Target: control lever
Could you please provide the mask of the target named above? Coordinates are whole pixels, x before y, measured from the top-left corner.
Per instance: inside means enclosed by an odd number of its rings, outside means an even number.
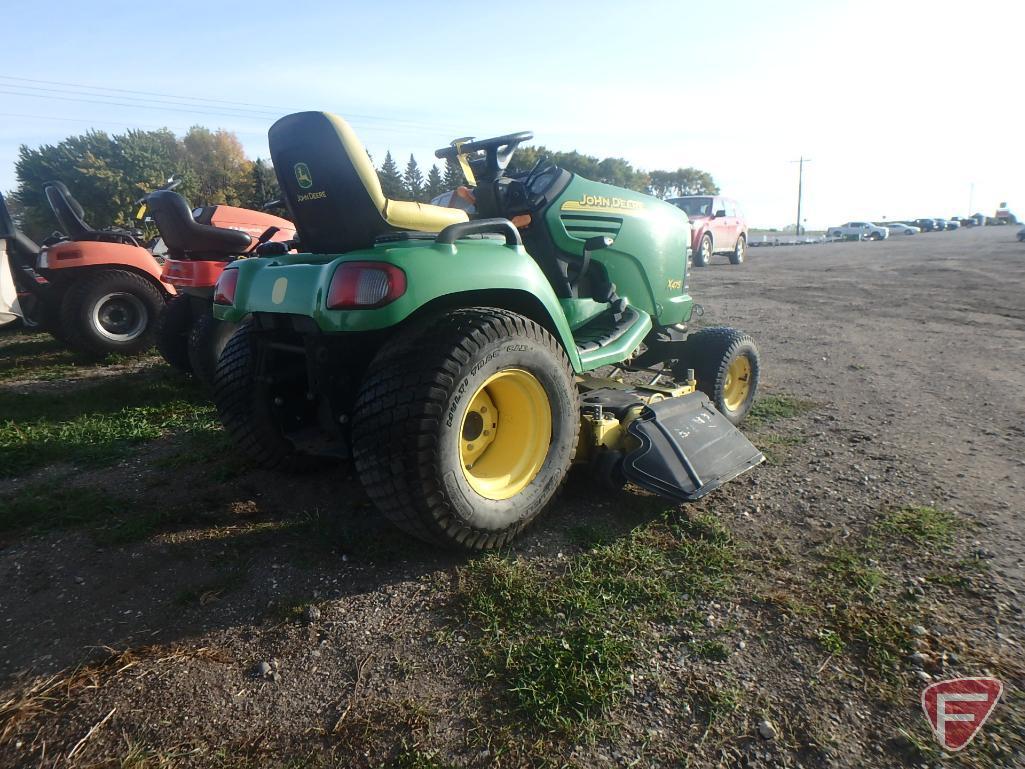
[[[592,252],[606,248],[611,246],[614,242],[613,238],[606,236],[595,236],[585,240],[581,261],[575,275],[571,281],[573,285],[577,284],[587,271],[590,265]]]

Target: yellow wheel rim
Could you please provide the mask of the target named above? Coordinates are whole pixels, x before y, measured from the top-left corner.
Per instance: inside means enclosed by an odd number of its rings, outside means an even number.
[[[731,411],[737,411],[746,401],[750,395],[752,374],[750,361],[746,355],[740,355],[730,363],[723,389],[723,400],[726,407]]]
[[[471,488],[482,497],[494,500],[509,499],[523,490],[538,474],[548,453],[552,432],[551,408],[544,388],[532,373],[519,369],[507,369],[492,375],[473,394],[460,425],[459,446],[460,460],[464,475]]]

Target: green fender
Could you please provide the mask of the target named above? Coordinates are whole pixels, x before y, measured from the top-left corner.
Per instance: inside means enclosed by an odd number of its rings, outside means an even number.
[[[231,268],[239,271],[233,306],[214,305],[215,317],[237,323],[252,312],[312,317],[318,328],[327,333],[372,331],[396,326],[421,309],[433,304],[503,306],[528,315],[545,326],[559,338],[576,373],[583,370],[568,321],[559,301],[539,266],[522,246],[510,246],[497,239],[461,240],[453,245],[413,240],[384,243],[342,255],[296,254],[238,260]],[[341,263],[355,261],[382,261],[403,269],[408,287],[402,296],[381,308],[361,310],[329,310],[325,305],[330,280]]]

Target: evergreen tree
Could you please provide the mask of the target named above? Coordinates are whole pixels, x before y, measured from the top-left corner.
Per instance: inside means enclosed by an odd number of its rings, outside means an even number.
[[[424,193],[424,178],[413,155],[411,154],[403,176],[403,183],[408,200],[417,201],[422,201]]]
[[[404,196],[404,188],[403,179],[395,162],[391,155],[389,149],[386,153],[384,161],[379,171],[379,176],[382,189],[385,197],[392,199],[402,199]]]
[[[446,159],[445,173],[443,179],[443,185],[445,191],[453,190],[462,185],[466,184],[460,167],[458,161],[451,159]]]
[[[443,180],[437,164],[433,164],[428,174],[427,179],[424,196],[427,201],[432,200],[439,195],[446,191]]]

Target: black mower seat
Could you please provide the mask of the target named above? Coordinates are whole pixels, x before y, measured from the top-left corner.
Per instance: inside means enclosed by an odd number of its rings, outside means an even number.
[[[170,190],[161,190],[150,193],[145,199],[148,212],[155,222],[171,257],[180,258],[187,254],[194,257],[211,255],[222,258],[241,254],[249,250],[253,243],[253,238],[244,232],[200,223],[195,220],[188,204],[182,196]]]
[[[389,199],[383,193],[377,173],[365,149],[350,126],[340,117],[328,113],[311,111],[288,115],[278,120],[269,130],[269,146],[276,174],[304,250],[317,253],[341,253],[372,246],[378,237],[401,231],[439,232],[448,225],[469,221],[466,212],[458,209]]]
[[[60,181],[49,181],[44,184],[44,193],[63,233],[73,241],[93,241],[122,243],[137,245],[135,238],[130,233],[92,229],[84,220],[84,211],[82,207],[72,195],[64,183]]]

